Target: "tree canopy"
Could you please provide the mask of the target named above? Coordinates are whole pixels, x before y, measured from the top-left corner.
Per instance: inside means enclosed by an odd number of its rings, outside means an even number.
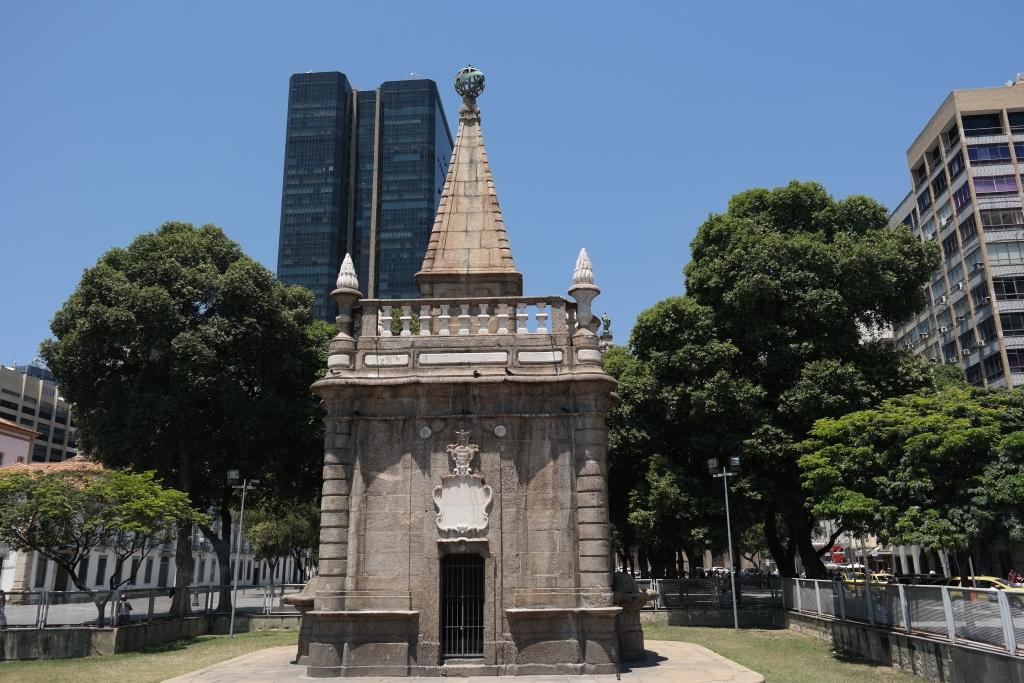
[[[249,542],[257,559],[267,560],[273,571],[282,557],[292,557],[298,570],[302,571],[305,562],[317,554],[319,541],[320,508],[313,502],[294,504],[284,504],[280,501],[265,501],[253,508],[252,513],[246,512],[245,536]]]
[[[311,316],[312,295],[300,287],[285,287],[268,270],[250,258],[216,226],[171,222],[136,238],[127,248],[112,248],[84,273],[75,291],[54,316],[51,327],[55,337],[43,343],[41,352],[76,408],[81,447],[109,466],[150,470],[182,491],[199,507],[219,509],[222,523],[221,538],[205,528],[223,568],[227,566],[232,491],[226,480],[227,469],[238,469],[283,493],[308,497],[319,481],[322,425],[319,407],[308,388],[322,369],[332,327]],[[178,576],[182,581],[192,574],[187,528],[179,535]],[[220,606],[230,597],[223,591]]]
[[[986,391],[961,385],[948,385],[938,391],[924,392],[886,400],[879,407],[816,422],[806,443],[801,444],[804,489],[811,496],[814,514],[842,520],[849,528],[876,533],[889,542],[956,551],[962,574],[968,571],[966,555],[986,542],[997,541],[1018,544],[1024,540],[1024,392]]]
[[[208,522],[208,517],[191,507],[187,495],[179,491],[163,488],[156,480],[153,472],[133,473],[98,468],[49,470],[26,466],[0,468],[0,540],[17,550],[36,552],[65,570],[73,584],[81,591],[88,591],[86,576],[82,575],[83,562],[94,549],[109,550],[115,561],[107,583],[111,592],[135,578],[122,570],[129,559],[143,559],[153,548],[170,541],[179,525]],[[108,593],[94,594],[101,623]]]
[[[781,188],[748,190],[732,197],[725,212],[708,216],[691,243],[692,259],[685,269],[686,296],[667,299],[640,315],[628,349],[607,355],[606,366],[619,380],[623,402],[610,419],[612,467],[628,476],[611,486],[630,487],[633,510],[659,507],[643,504],[653,475],[670,472],[696,495],[709,488],[705,458],[743,454],[744,477],[738,482],[739,514],[763,523],[765,539],[783,574],[794,575],[793,552],[798,552],[808,576],[822,576],[821,551],[811,541],[817,522],[800,488],[799,448],[815,421],[876,405],[881,400],[935,384],[929,365],[883,342],[863,342],[860,330],[901,321],[925,305],[921,287],[928,279],[938,256],[936,245],[921,241],[904,227],[888,228],[885,207],[862,195],[836,201],[820,184],[793,182]],[[664,533],[681,534],[677,527],[690,523],[677,518],[656,523]],[[619,529],[628,520],[612,508],[618,535],[636,533],[637,528]],[[689,499],[666,488],[682,507],[696,510]]]

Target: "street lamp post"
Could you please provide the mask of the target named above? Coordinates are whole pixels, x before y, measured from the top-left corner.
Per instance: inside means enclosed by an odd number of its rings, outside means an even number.
[[[245,499],[247,491],[255,489],[260,481],[255,479],[240,479],[238,470],[228,470],[228,480],[233,489],[240,489],[242,493],[239,522],[237,534],[235,561],[233,576],[233,584],[231,614],[229,630],[229,637],[233,637],[237,596],[238,578],[241,562],[241,544],[244,522]]]
[[[728,569],[731,581],[732,602],[734,621],[734,629],[739,631],[738,620],[735,562],[733,553],[731,531],[731,526],[728,489],[728,477],[739,475],[740,467],[740,456],[730,456],[728,466],[720,466],[718,458],[710,458],[707,462],[709,473],[715,478],[721,478],[723,482],[727,528],[727,533],[729,557],[729,565]]]

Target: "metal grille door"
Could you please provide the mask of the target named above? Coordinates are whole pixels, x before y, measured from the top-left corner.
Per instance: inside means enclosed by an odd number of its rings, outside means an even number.
[[[483,657],[484,617],[484,559],[478,555],[468,554],[454,554],[443,557],[441,563],[441,629],[442,651],[445,658],[474,657]]]

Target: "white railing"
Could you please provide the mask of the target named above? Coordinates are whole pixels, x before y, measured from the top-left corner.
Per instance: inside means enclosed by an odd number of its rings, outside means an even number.
[[[506,297],[441,299],[362,300],[358,337],[453,337],[473,335],[543,335],[575,331],[575,304],[560,297]]]
[[[834,580],[784,579],[782,594],[785,608],[792,611],[845,621],[863,622],[875,626],[946,641],[955,644],[990,647],[1016,656],[1024,653],[1024,592],[966,588],[958,586],[911,585],[882,583],[865,584]]]

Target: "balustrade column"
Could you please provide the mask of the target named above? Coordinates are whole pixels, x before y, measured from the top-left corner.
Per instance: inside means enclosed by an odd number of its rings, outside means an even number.
[[[393,319],[392,314],[392,306],[388,305],[383,305],[381,308],[380,323],[380,336],[387,337],[393,336],[392,334],[391,327]]]
[[[469,304],[461,304],[460,308],[461,312],[458,317],[459,325],[458,335],[462,336],[470,334],[469,327],[470,316],[469,313]]]
[[[527,324],[528,319],[527,306],[525,303],[518,303],[516,306],[517,334],[528,334],[529,330]]]
[[[451,317],[449,313],[450,304],[442,304],[438,307],[440,308],[440,313],[438,317],[438,336],[450,336],[450,323]]]
[[[488,313],[488,305],[482,302],[479,306],[479,311],[477,316],[478,320],[478,328],[477,333],[483,335],[489,333],[489,324],[490,316]]]
[[[431,325],[431,307],[426,305],[421,305],[420,309],[419,322],[420,327],[419,334],[421,336],[429,336],[432,334]]]

